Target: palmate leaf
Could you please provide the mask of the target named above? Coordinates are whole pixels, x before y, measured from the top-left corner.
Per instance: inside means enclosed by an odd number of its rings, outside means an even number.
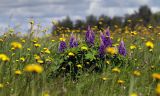
[[[96,58],[95,57],[92,53],[88,53],[86,54],[85,55],[85,59],[88,59],[92,61],[92,60]]]

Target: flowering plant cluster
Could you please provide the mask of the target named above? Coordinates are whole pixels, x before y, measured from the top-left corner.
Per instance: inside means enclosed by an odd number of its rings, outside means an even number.
[[[60,60],[61,62],[58,69],[57,69],[55,74],[53,75],[57,76],[61,74],[66,76],[68,74],[74,77],[84,72],[91,72],[95,71],[98,72],[102,72],[110,63],[114,68],[114,66],[118,66],[119,67],[126,64],[128,60],[127,59],[127,53],[123,39],[120,42],[119,46],[113,46],[112,42],[113,43],[111,38],[109,29],[106,29],[104,33],[100,32],[100,34],[99,38],[100,42],[95,42],[99,40],[95,38],[95,34],[91,28],[89,26],[86,32],[84,41],[82,41],[80,42],[73,33],[71,34],[69,42],[69,46],[68,48],[66,40],[63,36],[63,38],[60,38],[60,41],[58,49],[60,57]]]

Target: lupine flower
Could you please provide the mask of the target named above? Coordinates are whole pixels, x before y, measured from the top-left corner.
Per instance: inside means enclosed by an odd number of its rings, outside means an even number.
[[[79,46],[78,45],[78,43],[76,39],[72,33],[71,35],[69,44],[71,48]]]
[[[88,27],[85,38],[86,43],[90,46],[93,46],[94,45],[94,41],[95,37],[94,33],[91,29],[89,25]]]
[[[59,52],[64,52],[64,51],[67,47],[65,40],[64,39],[60,41],[59,48],[58,47]]]
[[[100,35],[101,38],[100,38],[106,48],[107,46],[108,48],[109,44],[104,34],[101,32]]]
[[[110,32],[109,29],[106,29],[106,36],[107,42],[107,46],[112,46],[112,41],[110,36]]]
[[[126,51],[125,45],[123,40],[121,40],[118,51],[120,52],[118,53],[124,56],[126,56],[127,52]]]
[[[110,37],[110,32],[108,27],[106,30],[106,36]]]
[[[101,43],[99,49],[99,56],[102,57],[104,56],[105,52],[105,46],[103,41],[102,40],[101,38]]]

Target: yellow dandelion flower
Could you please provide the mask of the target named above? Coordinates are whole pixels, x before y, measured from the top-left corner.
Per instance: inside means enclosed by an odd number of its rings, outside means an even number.
[[[81,49],[82,50],[86,50],[87,52],[88,48],[86,46],[82,46]]]
[[[138,71],[136,69],[133,73],[134,76],[140,76],[142,74]]]
[[[15,73],[17,75],[21,75],[23,73],[19,70],[16,70]]]
[[[0,42],[3,42],[5,40],[1,39],[0,38]]]
[[[45,96],[50,96],[49,93],[50,92],[46,92],[42,95]]]
[[[137,35],[137,32],[136,31],[132,31],[131,34],[132,36]]]
[[[0,88],[3,88],[4,86],[1,82],[0,84]]]
[[[12,48],[17,49],[21,49],[22,47],[21,43],[17,42],[12,42],[11,44]]]
[[[36,54],[34,56],[35,60],[39,60],[40,58],[40,56]]]
[[[51,40],[53,42],[56,40]]]
[[[160,74],[158,73],[153,73],[152,76],[155,80],[156,79],[160,80]]]
[[[120,69],[117,67],[116,67],[112,69],[112,72],[119,73],[120,73]]]
[[[27,47],[27,51],[30,51],[32,49],[28,48]]]
[[[107,60],[106,63],[107,64],[109,65],[110,63],[111,62]]]
[[[38,58],[37,63],[43,64],[45,62],[43,60],[39,59]]]
[[[135,45],[131,45],[130,48],[131,50],[136,49],[136,46]]]
[[[159,96],[160,94],[160,83],[158,83],[156,89],[155,89],[157,96]]]
[[[10,60],[8,56],[4,54],[0,54],[0,59],[3,61],[9,61]]]
[[[130,96],[138,96],[137,93],[131,93]]]
[[[24,43],[27,41],[23,39],[22,38],[21,42]]]
[[[82,65],[78,64],[77,66],[78,68],[82,68]]]
[[[104,77],[100,78],[104,81],[108,80],[108,78]]]
[[[74,56],[74,53],[70,52],[69,51],[68,56]]]
[[[117,83],[120,84],[124,84],[124,81],[122,80],[118,80]]]
[[[153,49],[154,47],[154,46],[153,42],[149,41],[147,41],[145,45],[150,49]]]
[[[16,62],[19,62],[19,60],[16,60]]]
[[[60,41],[65,41],[67,39],[63,38],[59,38]]]
[[[49,49],[47,48],[43,48],[44,52],[44,53],[49,54],[51,53]]]
[[[118,51],[117,50],[115,47],[107,47],[106,50],[106,52],[112,55],[117,54]]]
[[[34,24],[34,20],[30,20],[29,22],[30,24]]]
[[[19,59],[23,62],[26,60],[24,59],[26,58],[22,57]]]
[[[26,66],[25,66],[24,70],[27,72],[33,72],[38,73],[42,73],[43,69],[43,67],[41,65],[37,64],[30,64]]]
[[[37,48],[42,46],[41,45],[37,43],[33,45]]]

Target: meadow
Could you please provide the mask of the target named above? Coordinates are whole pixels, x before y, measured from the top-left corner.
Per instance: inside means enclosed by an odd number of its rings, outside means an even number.
[[[98,30],[97,27],[93,26],[86,28],[83,32],[79,33],[74,30],[69,30],[69,32],[65,34],[61,34],[60,36],[55,36],[50,34],[46,34],[40,37],[30,35],[26,36],[17,36],[12,29],[4,34],[5,35],[0,36],[0,63],[0,96],[160,96],[160,52],[160,26],[145,26],[141,25],[133,30],[128,26],[123,28],[116,26],[114,32],[108,28],[104,28],[103,30]]]

